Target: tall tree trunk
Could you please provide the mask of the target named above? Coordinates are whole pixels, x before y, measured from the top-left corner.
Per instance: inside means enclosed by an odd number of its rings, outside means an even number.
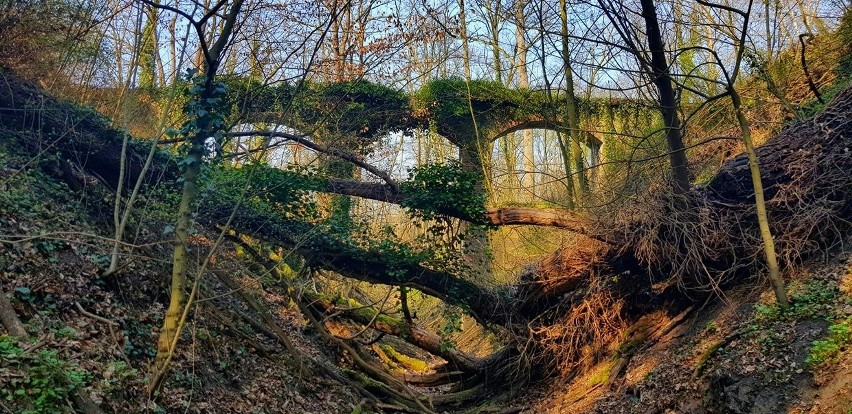
[[[467,101],[472,123],[474,127],[474,136],[466,138],[467,144],[459,146],[459,160],[464,171],[480,174],[481,178],[477,183],[476,191],[485,194],[489,193],[485,182],[490,178],[483,159],[490,156],[491,142],[481,137],[473,107],[470,94],[471,66],[469,48],[469,35],[467,30],[466,9],[464,0],[458,0],[460,28],[460,35],[462,39],[462,48],[465,83],[467,87]],[[467,233],[466,242],[464,252],[470,263],[474,275],[483,282],[490,274],[490,243],[486,229],[478,227],[473,227],[462,221],[459,231]]]
[[[568,6],[566,0],[560,0],[560,8],[562,55],[566,85],[566,107],[572,162],[574,170],[573,176],[575,197],[575,204],[581,206],[587,204],[587,198],[590,190],[586,172],[586,168],[584,160],[584,153],[580,145],[583,141],[582,133],[579,122],[579,111],[574,89],[574,83],[569,43],[568,20]]]
[[[746,149],[751,180],[753,185],[756,211],[759,230],[763,244],[763,249],[769,274],[770,281],[779,306],[784,309],[788,308],[789,304],[784,283],[780,273],[773,235],[769,226],[769,220],[766,208],[765,195],[758,158],[751,136],[750,124],[743,112],[741,98],[735,87],[735,83],[739,74],[745,50],[746,36],[752,9],[752,3],[750,0],[747,11],[737,13],[743,18],[742,33],[738,41],[737,59],[730,79],[728,79],[727,91],[730,96],[742,134],[742,139]]]
[[[156,86],[157,70],[157,58],[159,46],[156,39],[157,22],[159,17],[158,9],[153,6],[148,6],[146,14],[146,22],[142,32],[141,45],[141,49],[139,53],[139,77],[138,86],[142,88],[150,89]]]
[[[173,16],[169,23],[169,47],[170,69],[170,73],[168,81],[168,85],[172,85],[177,81],[179,74],[177,51],[177,39],[176,34],[177,14],[173,14]],[[176,7],[179,7],[179,2],[176,2]]]
[[[741,98],[736,90],[730,85],[729,90],[738,121],[742,134],[742,139],[748,155],[748,163],[754,190],[756,211],[761,238],[764,244],[763,248],[769,273],[769,278],[779,306],[786,309],[789,305],[784,283],[781,277],[775,248],[774,239],[770,229],[758,158],[752,141],[750,125],[742,110]]]
[[[689,188],[689,180],[688,163],[683,142],[681,123],[677,110],[675,96],[657,16],[654,0],[640,0],[642,15],[646,25],[646,35],[651,56],[651,73],[654,85],[658,88],[660,106],[666,131],[666,138],[675,193],[680,194],[686,193]]]
[[[460,231],[467,233],[463,250],[474,276],[481,282],[489,282],[491,271],[490,242],[486,228],[479,226],[473,226],[467,222],[461,222]],[[483,152],[478,143],[472,143],[459,148],[459,160],[464,171],[476,173],[483,176],[487,174],[487,168],[483,160]],[[477,180],[475,191],[479,193],[487,193],[484,180]]]
[[[185,305],[185,291],[187,267],[188,240],[192,209],[198,193],[198,179],[205,152],[205,141],[221,130],[223,124],[216,120],[215,97],[222,92],[217,90],[220,86],[215,80],[220,63],[232,34],[244,0],[235,0],[224,19],[224,23],[214,44],[206,50],[202,50],[203,60],[203,88],[195,98],[198,110],[193,113],[187,114],[194,125],[193,135],[188,137],[189,150],[182,163],[184,167],[182,174],[183,184],[181,199],[176,220],[169,307],[167,309],[157,346],[157,354],[155,360],[155,378],[161,379],[171,358],[180,333],[180,321]],[[149,393],[153,393],[160,384],[153,380],[149,385]]]
[[[179,318],[183,310],[185,298],[186,276],[188,265],[187,259],[189,230],[191,219],[191,209],[198,192],[197,181],[204,153],[203,137],[195,136],[192,141],[202,140],[201,145],[190,144],[191,148],[185,159],[185,169],[183,175],[183,184],[181,200],[179,205],[174,236],[173,264],[170,291],[170,302],[165,315],[158,342],[155,366],[157,370],[163,369],[165,362],[172,350],[172,343],[177,334]]]
[[[469,37],[467,29],[466,12],[466,8],[464,0],[458,0],[459,13],[460,35],[462,42],[462,54],[464,74],[465,80],[469,82],[471,78],[470,56],[469,45]]]
[[[499,43],[500,21],[500,14],[502,10],[501,1],[497,0],[494,5],[494,10],[489,10],[490,14],[489,19],[492,55],[495,75],[495,80],[499,83],[503,83],[501,56],[501,51]],[[488,7],[488,2],[486,2],[486,7]]]
[[[529,89],[529,78],[527,66],[527,56],[529,48],[526,41],[526,20],[525,7],[527,2],[523,0],[516,0],[514,12],[515,17],[517,58],[516,64],[519,77],[519,82],[518,86],[522,89]],[[523,164],[523,173],[521,182],[524,192],[524,194],[528,201],[535,201],[536,193],[536,186],[535,173],[536,169],[535,154],[535,143],[533,131],[525,128],[522,132]]]

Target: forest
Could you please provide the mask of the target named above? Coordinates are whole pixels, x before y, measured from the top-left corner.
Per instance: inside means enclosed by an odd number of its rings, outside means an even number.
[[[845,0],[292,0],[0,0],[0,413],[660,413],[852,413],[852,4]]]

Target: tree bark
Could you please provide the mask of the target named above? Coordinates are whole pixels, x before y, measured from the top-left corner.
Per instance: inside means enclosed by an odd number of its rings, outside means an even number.
[[[680,119],[677,110],[676,100],[666,56],[662,37],[657,16],[654,0],[640,0],[642,15],[646,24],[646,36],[651,56],[652,81],[658,90],[660,107],[663,117],[666,133],[666,138],[675,193],[684,194],[689,190],[689,180],[688,163],[683,142]]]
[[[526,41],[526,20],[525,7],[528,1],[522,0],[516,0],[514,12],[515,16],[517,60],[516,65],[519,77],[519,81],[518,85],[520,89],[529,89],[529,78],[527,64],[527,57],[529,48]],[[536,197],[536,178],[535,143],[532,129],[523,129],[521,139],[523,151],[523,166],[522,185],[527,201],[534,201]]]
[[[582,143],[589,144],[583,140],[579,122],[579,111],[577,99],[575,95],[573,74],[569,43],[568,20],[568,6],[566,0],[560,0],[560,8],[562,55],[566,85],[566,118],[569,131],[570,151],[573,167],[573,175],[570,179],[574,180],[575,205],[583,206],[587,204],[587,198],[590,191],[583,151],[580,145]]]
[[[765,196],[758,159],[751,136],[750,124],[743,113],[741,99],[737,92],[731,84],[729,90],[738,121],[741,129],[743,143],[745,144],[752,184],[754,189],[756,212],[766,262],[769,272],[769,278],[779,306],[785,310],[789,305],[784,282],[780,274],[774,239],[769,224],[769,220],[766,208]]]
[[[0,321],[9,333],[13,336],[25,341],[29,339],[29,336],[11,304],[4,292],[0,291]]]
[[[345,303],[339,304],[333,299],[308,290],[303,293],[308,305],[327,314],[339,313],[346,318],[385,334],[396,336],[426,351],[447,361],[453,369],[471,373],[476,373],[485,368],[489,361],[485,359],[480,359],[464,353],[454,348],[446,348],[442,346],[443,340],[436,334],[414,324],[384,315],[377,315],[375,310],[368,307],[359,307],[353,310],[346,309],[351,306]]]

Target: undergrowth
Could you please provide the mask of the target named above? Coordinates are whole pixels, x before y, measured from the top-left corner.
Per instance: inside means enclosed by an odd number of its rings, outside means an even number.
[[[816,319],[825,319],[832,320],[835,316],[835,304],[839,300],[841,293],[836,284],[829,283],[821,280],[813,280],[796,289],[792,289],[791,301],[789,309],[781,309],[774,303],[770,305],[762,304],[755,305],[755,321],[761,325],[780,320],[786,321],[793,320]]]
[[[805,362],[814,367],[827,363],[837,362],[842,354],[852,343],[852,315],[828,327],[828,334],[825,339],[817,340],[813,342]]]
[[[755,304],[755,322],[750,326],[750,330],[759,333],[758,342],[765,346],[774,346],[774,333],[771,327],[776,322],[783,322],[820,319],[828,322],[827,334],[822,338],[812,342],[805,360],[806,364],[814,368],[830,363],[836,363],[852,343],[852,316],[841,316],[836,306],[843,300],[843,295],[837,285],[824,280],[814,279],[799,287],[794,287],[790,307],[785,310],[780,308],[775,304]]]
[[[23,414],[44,414],[64,412],[68,411],[68,401],[76,388],[85,384],[90,379],[90,374],[58,356],[55,350],[45,350],[31,351],[32,347],[26,349],[19,347],[10,336],[0,336],[0,375],[2,379],[0,387],[0,396],[6,402],[20,409]]]

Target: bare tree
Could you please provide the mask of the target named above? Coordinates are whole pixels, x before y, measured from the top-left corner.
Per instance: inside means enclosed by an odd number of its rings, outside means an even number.
[[[659,101],[659,107],[663,117],[674,191],[678,194],[685,194],[689,188],[689,178],[688,163],[683,142],[682,124],[679,116],[674,84],[666,56],[666,51],[660,27],[654,0],[640,0],[641,10],[641,15],[645,23],[645,40],[647,44],[647,49],[641,46],[632,26],[622,9],[609,0],[599,0],[600,6],[619,34],[628,49],[636,58],[642,69],[656,87]]]

